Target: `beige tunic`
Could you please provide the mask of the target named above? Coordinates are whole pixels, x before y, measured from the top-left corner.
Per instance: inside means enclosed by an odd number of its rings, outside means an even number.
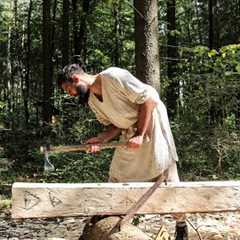
[[[138,120],[138,116],[139,104],[145,103],[146,99],[151,98],[155,100],[157,104],[152,114],[151,128],[146,137],[141,147],[137,149],[121,148],[116,149],[110,167],[110,177],[117,179],[120,181],[143,181],[155,178],[157,176],[172,164],[179,160],[178,158],[173,138],[170,127],[166,109],[155,89],[149,85],[143,83],[126,70],[114,67],[111,67],[100,73],[102,81],[102,95],[103,101],[99,101],[98,99],[94,94],[90,94],[89,101],[89,105],[95,114],[97,118],[102,124],[107,125],[113,124],[117,127],[122,129],[121,140],[125,141],[134,135],[136,129],[135,126]]]

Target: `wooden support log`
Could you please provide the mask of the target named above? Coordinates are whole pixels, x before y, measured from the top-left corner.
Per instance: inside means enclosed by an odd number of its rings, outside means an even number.
[[[129,223],[123,225],[120,230],[110,235],[108,235],[108,233],[114,226],[119,220],[120,218],[116,216],[112,216],[114,217],[108,217],[96,222],[96,223],[91,226],[92,225],[87,225],[84,230],[83,234],[80,239],[83,240],[125,240],[129,239],[134,240],[150,240],[152,239],[140,230],[140,229],[133,225]]]
[[[72,184],[56,184],[34,183],[14,183],[12,189],[12,217],[17,218],[51,217],[64,216],[80,216],[103,215],[123,215],[146,191],[154,183],[126,183]],[[154,214],[191,213],[217,212],[232,211],[240,211],[240,181],[216,181],[214,182],[192,182],[170,183],[167,186],[161,185],[137,213],[140,214]]]

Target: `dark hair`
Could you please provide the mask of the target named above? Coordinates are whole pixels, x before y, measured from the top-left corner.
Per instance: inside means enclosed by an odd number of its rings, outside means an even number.
[[[58,78],[57,81],[59,86],[61,87],[63,83],[69,82],[70,83],[74,82],[72,80],[73,73],[74,74],[83,74],[84,72],[82,68],[79,64],[70,64],[66,65],[58,74]]]

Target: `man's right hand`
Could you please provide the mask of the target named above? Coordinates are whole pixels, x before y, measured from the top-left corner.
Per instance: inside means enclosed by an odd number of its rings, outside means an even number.
[[[104,142],[102,138],[98,137],[93,137],[89,139],[84,143],[89,144],[91,144],[91,147],[85,152],[91,153],[95,153],[100,151],[101,149],[100,144],[102,144]]]

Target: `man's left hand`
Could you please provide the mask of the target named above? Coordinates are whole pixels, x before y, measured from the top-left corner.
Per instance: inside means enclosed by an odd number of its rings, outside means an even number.
[[[136,136],[135,136],[129,139],[127,145],[128,148],[139,148],[143,143],[143,137],[142,135],[138,135]]]

